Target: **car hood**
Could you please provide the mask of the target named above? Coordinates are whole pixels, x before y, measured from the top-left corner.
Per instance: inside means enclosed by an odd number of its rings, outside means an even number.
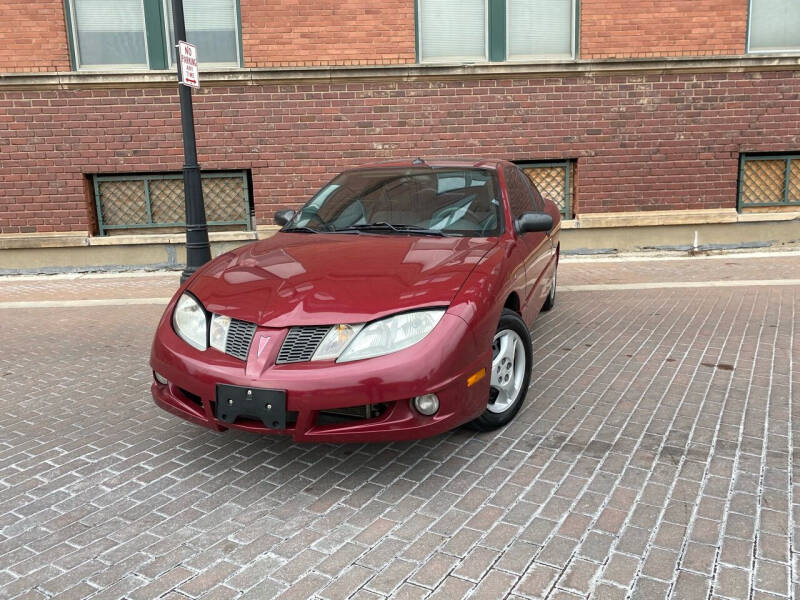
[[[469,238],[396,235],[279,233],[268,239],[248,245],[219,257],[193,277],[188,288],[209,311],[271,327],[363,322],[413,308],[448,305],[478,262],[497,242],[497,238]]]

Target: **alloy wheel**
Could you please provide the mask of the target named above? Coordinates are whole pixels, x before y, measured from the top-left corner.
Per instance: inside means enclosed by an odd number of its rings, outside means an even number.
[[[490,397],[487,409],[493,413],[502,413],[511,407],[517,399],[521,390],[525,376],[525,366],[526,360],[525,351],[521,337],[514,331],[507,328],[498,332],[494,337],[492,346],[493,354],[490,388]]]

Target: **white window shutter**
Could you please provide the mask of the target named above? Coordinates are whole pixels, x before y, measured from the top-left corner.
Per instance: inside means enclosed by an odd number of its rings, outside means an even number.
[[[424,62],[457,62],[465,60],[480,61],[487,59],[486,37],[487,27],[486,0],[419,0],[420,60]]]
[[[143,7],[142,0],[116,0],[112,2],[105,0],[73,0],[72,5],[77,45],[77,56],[80,68],[147,68],[147,56]]]
[[[749,50],[754,51],[777,52],[787,50],[800,50],[800,0],[752,0],[751,10],[750,37]]]
[[[198,47],[198,57],[201,68],[205,65],[223,65],[238,66],[239,62],[236,0],[184,0],[184,16],[188,41]],[[171,58],[174,62],[174,50],[171,0],[165,0],[165,9],[168,15],[168,32],[171,50]]]
[[[507,0],[507,54],[509,60],[519,60],[529,58],[571,58],[573,54],[574,14],[574,0]]]

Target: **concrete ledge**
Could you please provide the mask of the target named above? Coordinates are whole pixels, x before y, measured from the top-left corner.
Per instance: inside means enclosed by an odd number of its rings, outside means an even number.
[[[561,250],[566,254],[609,254],[650,250],[684,252],[692,248],[696,231],[700,250],[772,247],[800,242],[800,212],[738,214],[732,209],[636,212],[581,215],[578,219],[562,221]],[[82,233],[10,234],[0,235],[0,274],[52,273],[96,271],[119,271],[135,269],[180,269],[185,262],[184,233],[95,237]],[[214,232],[209,235],[214,256],[255,240],[270,237],[280,228],[274,225],[267,225],[250,232]]]
[[[0,250],[11,249],[56,248],[66,247],[148,245],[169,244],[183,244],[185,240],[185,233],[153,234],[137,234],[106,236],[91,236],[82,232],[77,233],[17,234],[6,234],[0,235]],[[209,242],[219,242],[251,241],[259,238],[259,232],[247,231],[249,232],[209,232]],[[261,232],[260,237],[267,237],[272,234],[265,227]]]
[[[139,235],[135,234],[103,237],[93,237],[81,232],[60,234],[10,234],[0,235],[0,274],[52,273],[137,270],[142,269],[181,269],[185,263],[185,234],[179,233]],[[213,232],[209,234],[212,256],[216,256],[249,242],[272,235],[275,228],[266,227],[256,232]]]
[[[745,55],[702,57],[665,57],[654,58],[519,62],[464,64],[410,64],[390,65],[217,69],[201,71],[201,82],[204,87],[329,82],[392,80],[495,78],[522,77],[627,75],[676,72],[733,72],[783,70],[796,70],[800,64],[800,55],[787,53],[767,55]],[[34,73],[0,73],[0,90],[150,87],[175,87],[176,79],[174,71],[134,71],[120,72],[84,71]]]
[[[146,244],[183,244],[185,241],[185,233],[180,232],[165,234],[151,234],[143,235],[139,234],[87,237],[87,245],[92,246],[112,246]],[[257,233],[252,231],[209,232],[209,242],[222,242],[251,241],[257,239]]]
[[[734,209],[646,211],[586,214],[561,222],[561,230],[582,229],[619,228],[667,225],[690,225],[747,222],[770,222],[800,220],[800,212],[738,214]],[[150,234],[133,234],[106,236],[90,236],[83,232],[59,233],[0,234],[0,249],[48,248],[86,246],[113,246],[167,244],[182,244],[185,240],[184,233]],[[245,242],[269,237],[281,228],[276,225],[261,225],[254,231],[233,231],[211,232],[209,238],[211,242]]]
[[[720,223],[702,223],[663,225],[648,225],[633,227],[600,227],[562,230],[560,237],[562,250],[566,254],[614,254],[624,252],[655,251],[666,252],[712,251],[717,250],[755,248],[773,248],[800,243],[800,228],[795,220],[763,221]],[[697,234],[697,248],[693,248],[696,234]]]
[[[85,233],[55,233],[35,234],[4,234],[0,235],[0,250],[13,249],[58,247],[88,246],[88,239]]]
[[[738,223],[771,222],[800,220],[800,211],[776,213],[750,213],[740,214],[734,209],[698,209],[693,210],[644,211],[634,212],[601,213],[580,215],[573,219],[561,221],[561,228],[565,230],[628,227],[687,225]]]
[[[651,211],[583,214],[578,216],[575,228],[597,228],[630,227],[718,223],[737,223],[737,213],[735,209],[730,209],[714,209]]]
[[[185,243],[169,243],[161,242],[118,245],[95,245],[79,247],[58,247],[8,248],[0,251],[0,275],[15,274],[87,272],[106,271],[180,269],[185,265]],[[239,246],[249,240],[237,241],[211,241],[212,258]]]
[[[791,211],[793,212],[771,213],[745,213],[737,215],[738,217],[738,222],[762,222],[787,221],[800,220],[800,211]]]

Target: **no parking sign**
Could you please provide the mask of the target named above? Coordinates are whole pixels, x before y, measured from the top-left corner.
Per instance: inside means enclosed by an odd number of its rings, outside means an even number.
[[[181,71],[181,83],[190,87],[199,88],[199,75],[197,57],[197,50],[195,45],[183,41],[179,41],[178,46]]]

